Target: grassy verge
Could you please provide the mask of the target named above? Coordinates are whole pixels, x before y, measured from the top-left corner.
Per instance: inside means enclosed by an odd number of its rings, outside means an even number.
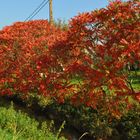
[[[42,122],[40,125],[35,119],[31,118],[26,114],[20,111],[16,111],[13,107],[13,105],[9,106],[11,107],[0,107],[0,138],[3,140],[39,140],[67,140],[63,137],[59,137],[60,132],[63,126],[58,131],[56,134],[53,134],[51,131],[53,121],[49,126],[46,122]]]

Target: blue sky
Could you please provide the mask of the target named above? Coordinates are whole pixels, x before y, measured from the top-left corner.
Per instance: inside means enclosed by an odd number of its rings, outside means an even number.
[[[15,22],[20,21],[24,21],[37,7],[43,0],[1,0],[0,7],[0,29],[1,29],[5,26],[13,24]],[[104,7],[108,4],[108,0],[53,0],[53,7],[54,19],[61,19],[67,21],[74,16],[75,16],[79,13],[87,11],[91,11],[95,9],[103,8]],[[48,19],[49,15],[49,8],[48,4],[32,19]]]

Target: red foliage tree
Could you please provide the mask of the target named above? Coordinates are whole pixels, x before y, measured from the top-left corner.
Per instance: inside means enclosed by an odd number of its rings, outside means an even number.
[[[0,57],[2,61],[1,60],[0,67],[0,86],[1,94],[6,94],[19,93],[23,96],[25,96],[29,93],[32,92],[36,92],[42,94],[46,94],[49,84],[53,83],[54,79],[58,76],[60,71],[62,70],[61,66],[57,61],[51,54],[49,50],[53,44],[55,42],[60,38],[62,39],[65,34],[65,32],[49,24],[47,20],[38,20],[36,21],[22,22],[18,22],[11,26],[7,27],[4,28],[0,33],[0,41],[1,39],[0,46]]]
[[[60,56],[64,51],[66,55],[62,55],[60,58],[65,62],[65,77],[71,79],[79,77],[82,81],[80,85],[73,85],[77,90],[73,92],[72,101],[79,104],[85,104],[92,107],[97,107],[97,106],[105,103],[109,110],[112,110],[112,105],[117,107],[123,102],[127,102],[128,96],[136,97],[138,99],[139,92],[135,91],[132,87],[128,81],[128,76],[124,70],[124,68],[128,62],[132,64],[136,61],[140,60],[140,3],[138,0],[133,0],[126,2],[116,1],[112,2],[105,8],[87,13],[83,13],[73,18],[70,23],[69,28],[67,39],[64,46],[55,53],[56,56]],[[62,45],[58,43],[58,44],[54,46],[54,50]]]

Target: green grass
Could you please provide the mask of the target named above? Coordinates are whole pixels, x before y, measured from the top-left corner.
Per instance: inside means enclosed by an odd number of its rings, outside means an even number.
[[[53,134],[51,131],[52,127],[52,123],[50,126],[45,122],[44,122],[41,124],[37,121],[35,119],[31,118],[26,114],[20,111],[16,111],[13,107],[13,105],[9,106],[11,107],[0,107],[0,139],[5,140],[67,140],[63,137],[59,137],[60,132],[63,126],[63,124],[61,128],[60,129],[56,134]]]
[[[135,90],[140,91],[140,71],[132,72],[134,71],[132,71],[129,78],[131,82],[132,86]]]

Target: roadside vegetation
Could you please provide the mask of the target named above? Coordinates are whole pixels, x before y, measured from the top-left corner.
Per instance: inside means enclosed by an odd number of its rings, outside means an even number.
[[[17,22],[10,26],[6,27],[0,31],[0,62],[0,98],[12,100],[27,109],[36,110],[46,117],[49,117],[56,122],[57,121],[63,125],[60,128],[56,133],[51,133],[53,128],[44,122],[41,123],[20,111],[15,110],[13,106],[0,108],[0,137],[11,140],[19,139],[40,140],[61,140],[66,139],[59,135],[66,121],[65,127],[74,127],[80,135],[79,139],[83,139],[87,137],[87,139],[104,140],[131,140],[140,139],[140,79],[140,29],[139,25],[140,17],[140,5],[139,0],[118,1],[111,1],[107,7],[90,12],[82,13],[73,18],[67,25],[60,20],[52,25],[46,20],[39,20],[23,22]]]

